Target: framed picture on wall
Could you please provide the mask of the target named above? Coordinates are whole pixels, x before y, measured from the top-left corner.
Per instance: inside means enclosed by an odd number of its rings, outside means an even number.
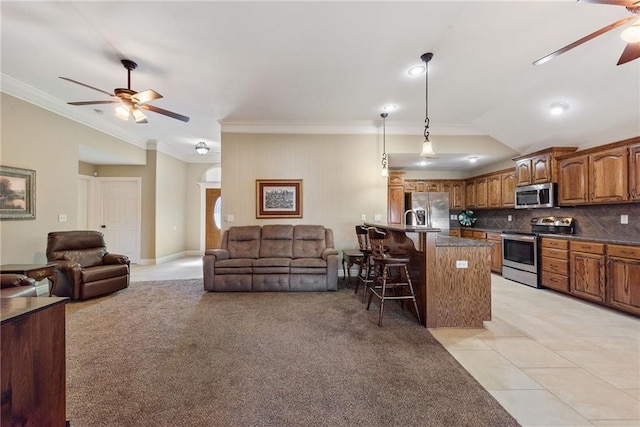
[[[0,166],[0,220],[12,220],[35,219],[35,170],[23,169],[5,166]]]
[[[256,218],[302,218],[302,180],[293,180],[276,179],[272,180],[256,180]]]

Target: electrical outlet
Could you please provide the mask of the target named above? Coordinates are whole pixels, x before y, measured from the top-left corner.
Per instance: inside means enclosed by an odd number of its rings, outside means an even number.
[[[456,263],[456,268],[460,269],[463,268],[468,268],[468,261],[464,260],[457,260]]]
[[[377,221],[381,221],[381,214],[375,214],[374,216],[374,220]]]
[[[508,220],[509,222],[513,221],[512,215],[508,215],[507,221]]]
[[[234,220],[234,215],[228,214],[230,215],[226,215],[226,221],[229,222],[233,222]]]
[[[67,222],[67,215],[65,214],[59,214],[58,217],[58,222],[62,223]]]
[[[454,214],[451,214],[450,216],[450,220],[456,220],[457,218],[458,217]]]
[[[364,221],[366,221],[366,215],[364,214],[361,215],[361,220]]]
[[[628,224],[628,215],[621,215],[620,218],[620,223],[623,224]]]

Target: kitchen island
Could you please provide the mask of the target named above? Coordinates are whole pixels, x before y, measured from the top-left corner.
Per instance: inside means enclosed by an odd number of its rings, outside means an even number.
[[[440,235],[441,229],[420,226],[387,224],[379,223],[364,223],[365,226],[377,228],[386,231],[385,246],[389,246],[389,252],[395,254],[403,254],[410,257],[409,269],[418,305],[420,322],[428,328],[451,327],[482,327],[484,321],[491,320],[491,283],[490,260],[492,243],[488,242]],[[418,249],[410,237],[406,233],[417,233]]]

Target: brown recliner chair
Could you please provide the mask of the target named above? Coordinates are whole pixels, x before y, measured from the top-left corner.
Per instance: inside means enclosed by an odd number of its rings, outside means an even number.
[[[49,262],[57,264],[56,275],[57,282],[54,295],[69,297],[74,300],[83,300],[114,292],[128,287],[130,278],[130,262],[128,256],[108,253],[103,234],[96,231],[62,231],[48,233],[48,238],[46,255]]]

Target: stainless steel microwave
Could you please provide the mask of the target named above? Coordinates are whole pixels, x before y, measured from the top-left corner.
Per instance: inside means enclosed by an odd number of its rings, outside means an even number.
[[[518,209],[543,208],[557,207],[557,184],[553,183],[545,183],[519,187],[516,187],[515,192],[515,208]]]

